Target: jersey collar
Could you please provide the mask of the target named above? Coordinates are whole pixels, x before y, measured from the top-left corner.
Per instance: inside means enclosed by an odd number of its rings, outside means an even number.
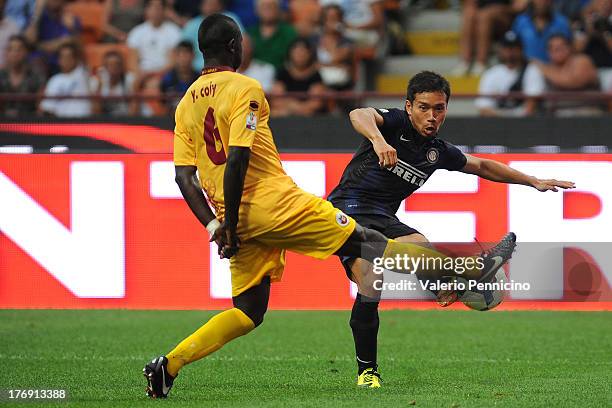
[[[235,70],[232,68],[228,66],[215,66],[211,67],[207,67],[203,69],[202,68],[201,75],[213,74],[211,73],[213,73],[225,71],[230,71],[234,72]]]

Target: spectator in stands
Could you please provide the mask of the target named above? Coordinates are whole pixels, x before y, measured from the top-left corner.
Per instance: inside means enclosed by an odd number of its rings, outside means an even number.
[[[81,24],[78,18],[65,10],[66,0],[41,0],[36,3],[36,7],[29,25],[25,32],[25,36],[31,44],[36,44],[38,50],[42,52],[43,62],[47,64],[50,73],[55,73],[58,69],[58,53],[60,48],[69,43],[78,43],[80,40]]]
[[[180,40],[181,33],[179,27],[175,24],[164,19],[164,0],[147,0],[145,7],[145,22],[136,26],[129,32],[127,40],[127,45],[136,50],[139,60],[139,65],[140,69],[143,74],[160,74],[171,68],[171,53]]]
[[[165,99],[166,104],[172,112],[180,100],[189,87],[199,76],[199,71],[195,71],[191,66],[194,52],[193,47],[189,41],[181,41],[174,50],[174,59],[175,63],[174,68],[166,73],[162,78],[160,86],[160,91],[164,94],[179,94],[171,99]]]
[[[547,43],[549,38],[555,34],[560,34],[570,38],[571,34],[570,24],[567,18],[559,13],[554,11],[552,5],[552,0],[531,0],[525,12],[517,16],[513,24],[512,29],[518,35],[522,42],[524,53],[528,60],[536,59],[544,62],[548,62]]]
[[[344,37],[343,32],[344,24],[342,8],[334,4],[323,7],[322,12],[321,29],[320,34],[316,40],[317,48],[317,55],[320,67],[319,71],[325,85],[330,88],[336,90],[347,90],[352,88],[353,83],[352,79],[353,63],[353,45],[351,41]]]
[[[321,7],[318,0],[292,0],[289,5],[289,9],[287,14],[288,19],[296,30],[298,37],[305,38],[310,38],[318,34],[318,31],[320,27],[321,13]]]
[[[258,24],[259,22],[258,14],[256,8],[257,0],[231,0],[228,5],[229,10],[237,15],[244,26],[245,27],[250,28]],[[288,10],[289,0],[280,0],[280,4],[281,12],[284,13]]]
[[[550,58],[549,65],[535,59],[533,63],[537,69],[535,77],[526,90],[529,95],[539,95],[545,92],[560,91],[564,92],[579,91],[596,91],[600,90],[597,71],[591,59],[587,56],[573,51],[571,42],[567,36],[556,34],[550,37],[548,41],[548,51]],[[566,100],[553,103],[558,113],[571,114],[592,113],[598,109],[597,104],[590,103],[583,100],[573,101]],[[535,113],[538,104],[533,100],[529,100],[527,104],[527,114]]]
[[[6,65],[5,69],[0,70],[0,93],[13,94],[36,94],[41,91],[43,84],[41,76],[34,73],[27,61],[29,50],[28,44],[24,36],[12,36],[8,42],[5,55]],[[1,111],[3,115],[14,117],[35,113],[37,109],[36,99],[28,101],[13,101],[0,103],[2,107]]]
[[[135,77],[132,72],[127,72],[124,59],[121,53],[112,49],[104,55],[102,66],[99,67],[95,75],[90,78],[90,86],[92,95],[104,97],[120,97],[132,94],[133,90]],[[136,108],[136,104],[127,100],[95,100],[93,103],[93,112],[97,114],[101,114],[117,116],[124,116],[135,113]]]
[[[297,39],[290,46],[287,56],[286,66],[278,72],[273,89],[273,93],[296,92],[302,92],[316,97],[275,97],[272,101],[272,115],[281,116],[293,115],[308,116],[323,112],[325,107],[324,100],[316,95],[325,92],[325,88],[321,77],[317,69],[316,52],[313,46],[305,39]]]
[[[5,61],[4,59],[5,55],[5,51],[8,44],[10,38],[19,33],[19,28],[17,24],[9,17],[4,14],[4,8],[5,2],[4,0],[0,0],[0,68],[4,67]]]
[[[247,30],[253,42],[254,56],[258,60],[270,63],[278,70],[282,69],[285,56],[290,45],[297,37],[295,29],[287,23],[281,20],[281,12],[279,0],[256,0],[257,12],[260,20],[259,24]]]
[[[612,24],[611,20],[612,6],[612,1],[608,0],[593,0],[584,10],[582,26],[575,36],[575,46],[578,52],[582,52],[591,57],[595,65],[599,68],[612,68]]]
[[[252,43],[248,35],[244,35],[242,44],[243,50],[243,57],[242,64],[240,68],[241,73],[258,81],[261,85],[265,93],[271,92],[275,79],[275,69],[273,65],[253,58],[253,52]]]
[[[75,43],[66,43],[61,45],[58,51],[58,60],[60,72],[51,77],[48,82],[44,94],[45,97],[67,96],[86,96],[90,95],[88,83],[88,75],[85,69],[81,64],[80,50]],[[43,99],[40,105],[39,109],[44,113],[60,117],[82,117],[91,115],[92,111],[90,99]]]
[[[204,65],[204,61],[202,53],[199,51],[198,38],[198,33],[199,27],[204,18],[210,14],[221,13],[233,19],[239,26],[242,32],[245,32],[238,17],[233,12],[226,11],[225,2],[227,0],[201,0],[200,7],[200,14],[187,22],[182,31],[182,39],[190,42],[195,51],[192,66],[195,71],[201,71]]]
[[[385,22],[384,5],[382,0],[323,0],[321,3],[323,7],[332,4],[339,4],[343,11],[343,15],[346,28],[344,33],[347,38],[353,41],[358,48],[375,48],[378,56],[382,56],[386,52],[385,37]]]
[[[555,10],[564,16],[569,20],[571,25],[573,26],[575,22],[579,22],[581,18],[583,8],[592,0],[554,0],[553,6]]]
[[[491,67],[484,72],[480,80],[479,89],[479,94],[483,96],[476,99],[475,104],[481,116],[520,116],[524,114],[524,100],[515,98],[493,99],[484,95],[506,94],[512,92],[523,92],[529,85],[537,69],[533,64],[528,66],[523,56],[521,42],[513,31],[508,31],[501,40],[499,46],[498,57],[500,64]]]
[[[462,26],[460,38],[460,64],[454,68],[452,74],[456,76],[464,76],[470,73],[476,76],[481,75],[487,67],[491,44],[495,34],[502,34],[511,27],[514,9],[520,7],[519,3],[508,0],[465,0],[463,4],[462,19]]]
[[[72,11],[83,20],[83,29],[81,40],[84,44],[88,44],[98,42],[125,42],[127,38],[127,32],[142,21],[143,9],[142,4],[144,0],[67,0],[67,3],[76,3],[74,9],[68,4],[68,9]],[[103,37],[99,38],[101,34]]]
[[[108,23],[105,29],[105,33],[109,35],[113,41],[125,42],[127,39],[127,33],[133,29],[137,25],[142,22],[142,18],[144,13],[144,0],[102,0],[105,2],[106,16]]]
[[[17,24],[20,31],[25,30],[29,24],[31,18],[35,8],[37,0],[6,0],[6,3],[4,7],[4,14]]]

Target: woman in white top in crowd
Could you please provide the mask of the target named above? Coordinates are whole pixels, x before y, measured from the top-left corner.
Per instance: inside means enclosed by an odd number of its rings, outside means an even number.
[[[352,88],[353,52],[353,43],[345,37],[343,33],[345,27],[342,8],[336,4],[331,4],[322,8],[320,34],[317,39],[317,55],[320,67],[319,71],[323,79],[324,84],[330,88],[336,90],[347,90]]]

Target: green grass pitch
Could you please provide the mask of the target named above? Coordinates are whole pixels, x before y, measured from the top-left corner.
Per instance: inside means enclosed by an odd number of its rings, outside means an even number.
[[[0,388],[63,388],[69,391],[69,402],[21,403],[17,406],[73,407],[166,407],[265,406],[416,407],[612,407],[612,313],[580,312],[387,311],[382,313],[379,339],[379,363],[384,383],[380,390],[356,389],[352,342],[348,325],[349,312],[271,311],[262,326],[252,333],[231,343],[215,354],[185,368],[177,380],[169,399],[152,401],[144,395],[145,381],[140,371],[146,361],[164,352],[207,320],[214,313],[197,311],[24,311],[2,310],[0,314]]]

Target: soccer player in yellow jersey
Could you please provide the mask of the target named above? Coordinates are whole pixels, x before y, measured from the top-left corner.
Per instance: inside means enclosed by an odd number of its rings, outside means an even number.
[[[206,62],[202,75],[192,84],[177,107],[174,143],[174,160],[176,168],[176,180],[189,207],[218,245],[220,257],[230,258],[232,285],[233,308],[217,314],[167,354],[152,360],[142,369],[148,382],[147,394],[152,397],[166,397],[179,371],[182,367],[214,352],[233,339],[249,332],[262,323],[267,307],[271,282],[280,280],[285,265],[285,251],[289,250],[322,259],[334,254],[369,260],[401,254],[412,256],[447,257],[433,249],[389,240],[379,232],[362,227],[327,201],[301,190],[284,171],[268,125],[270,109],[259,82],[234,72],[241,64],[242,50],[240,29],[232,19],[220,14],[215,14],[204,19],[199,28],[198,41]],[[487,281],[510,257],[516,240],[512,234],[494,248],[484,266],[465,271],[463,277]],[[416,271],[417,276],[437,278],[448,275],[448,271]],[[369,385],[376,386],[379,378],[367,378]]]

